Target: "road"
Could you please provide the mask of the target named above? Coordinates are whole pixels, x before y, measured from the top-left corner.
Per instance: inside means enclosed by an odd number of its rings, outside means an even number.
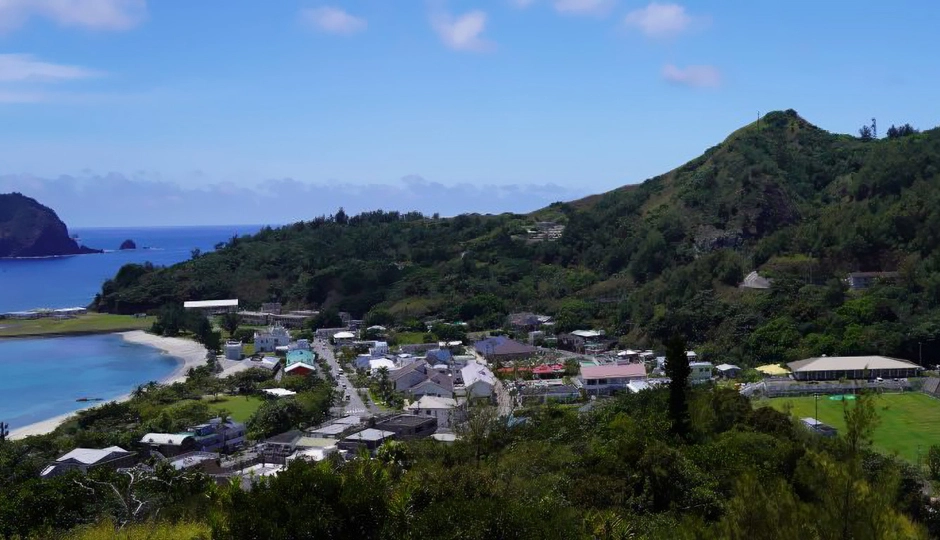
[[[367,416],[369,414],[377,414],[380,410],[370,399],[368,404],[364,403],[357,391],[351,383],[346,374],[339,375],[340,365],[336,359],[331,348],[328,343],[319,340],[315,340],[313,346],[315,352],[319,356],[325,359],[330,368],[332,375],[336,379],[338,387],[346,395],[350,396],[349,401],[343,400],[337,409],[343,409],[343,413],[347,415]],[[342,390],[344,384],[346,391]]]

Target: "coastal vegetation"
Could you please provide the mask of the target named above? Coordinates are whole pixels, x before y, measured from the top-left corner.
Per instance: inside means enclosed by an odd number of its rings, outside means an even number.
[[[61,319],[53,318],[45,318],[22,320],[10,319],[0,320],[0,337],[35,337],[74,334],[89,334],[108,333],[149,329],[157,318],[153,316],[139,316],[89,312],[79,316]]]
[[[54,538],[75,527],[72,538],[93,538],[122,527],[129,539],[148,531],[188,531],[221,539],[278,538],[667,538],[922,538],[940,532],[938,513],[918,487],[925,480],[916,467],[871,451],[872,430],[878,425],[879,405],[866,394],[843,412],[846,429],[836,440],[815,436],[785,414],[769,407],[755,408],[735,390],[712,388],[687,389],[688,429],[680,436],[669,413],[670,393],[668,388],[620,396],[585,413],[569,407],[546,406],[520,411],[512,424],[484,409],[474,409],[460,440],[447,446],[433,441],[393,443],[382,448],[374,459],[330,460],[312,464],[297,460],[275,477],[257,480],[250,492],[234,484],[217,486],[201,474],[157,468],[161,481],[143,486],[127,486],[124,476],[104,470],[40,480],[33,475],[66,442],[126,442],[120,437],[106,441],[105,427],[127,422],[134,411],[162,396],[182,391],[196,383],[146,390],[136,403],[109,406],[52,435],[0,445],[0,535]],[[118,500],[126,490],[148,503],[147,510],[129,517]],[[191,405],[165,413],[169,421],[193,414],[200,407]]]
[[[94,304],[99,311],[115,313],[151,312],[186,299],[238,297],[246,308],[277,300],[289,306],[347,312],[399,328],[419,328],[422,320],[437,318],[468,323],[470,331],[499,327],[510,311],[528,310],[555,315],[559,332],[585,327],[601,328],[634,346],[660,346],[668,335],[681,334],[702,356],[747,367],[820,355],[875,353],[905,358],[937,358],[940,353],[940,234],[940,130],[897,129],[891,138],[879,139],[829,134],[790,111],[777,111],[731,134],[726,140],[685,165],[642,183],[578,201],[556,204],[528,215],[462,215],[447,219],[419,214],[375,211],[349,217],[344,211],[226,241],[213,252],[168,268],[128,264],[104,285]],[[864,290],[849,290],[844,278],[853,271],[888,271],[893,276]],[[754,269],[773,281],[770,290],[740,289],[737,285]],[[558,239],[539,238],[527,233],[543,222],[565,227]]]

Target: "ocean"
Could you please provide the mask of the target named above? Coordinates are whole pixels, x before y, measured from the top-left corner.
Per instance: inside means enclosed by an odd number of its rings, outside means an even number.
[[[75,399],[86,397],[110,400],[129,393],[138,385],[163,378],[171,374],[178,364],[176,360],[151,347],[125,342],[119,335],[103,335],[34,339],[12,339],[0,340],[0,421],[8,422],[11,430],[90,406]]]
[[[11,430],[89,406],[74,400],[83,397],[112,399],[131,392],[137,385],[161,379],[173,372],[178,362],[151,347],[127,343],[117,335],[98,335],[42,339],[0,339],[0,421],[9,423]],[[206,252],[235,235],[256,233],[261,226],[215,226],[208,227],[112,228],[71,228],[70,233],[79,237],[79,242],[93,248],[113,250],[105,253],[41,259],[0,259],[0,312],[45,308],[88,306],[105,280],[112,277],[123,264],[151,262],[157,265],[169,265],[189,259],[194,248]],[[125,239],[132,239],[140,249],[132,251],[115,251]]]
[[[86,306],[91,302],[105,280],[114,276],[118,269],[125,264],[150,262],[166,266],[187,260],[191,257],[192,250],[211,251],[215,245],[237,235],[254,234],[261,226],[243,226],[125,228],[88,228],[70,229],[70,233],[78,236],[78,242],[93,248],[108,250],[106,253],[35,259],[0,259],[0,312],[5,312],[43,308],[57,308]],[[132,239],[139,248],[150,247],[131,251],[116,251],[125,239]]]

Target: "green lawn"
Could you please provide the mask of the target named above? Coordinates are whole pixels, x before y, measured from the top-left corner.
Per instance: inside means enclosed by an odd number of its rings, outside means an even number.
[[[395,334],[395,335],[399,344],[420,344],[424,343],[424,336],[427,334],[423,332],[399,332]]]
[[[257,396],[221,396],[218,401],[209,398],[207,401],[209,406],[212,411],[218,411],[224,409],[230,413],[232,419],[241,422],[247,421],[255,411],[259,408],[263,401],[263,399]]]
[[[896,453],[901,457],[914,463],[919,455],[922,460],[928,447],[940,443],[940,401],[921,393],[913,393],[899,394],[882,394],[877,396],[875,403],[880,422],[874,433],[874,444],[876,448],[887,453]],[[796,418],[815,417],[815,405],[813,396],[798,397],[776,398],[759,402],[755,405],[768,404],[783,411],[788,403],[792,405],[792,413]],[[840,434],[845,432],[845,424],[843,418],[843,402],[830,400],[828,396],[819,396],[818,401],[819,420],[838,429]],[[846,401],[847,406],[852,406],[853,401]]]
[[[89,313],[70,319],[58,319],[48,318],[29,320],[16,320],[6,319],[0,320],[0,337],[19,337],[64,334],[79,334],[104,333],[143,329],[149,329],[154,321],[155,317],[142,317],[138,318],[130,315],[120,315],[97,313]]]

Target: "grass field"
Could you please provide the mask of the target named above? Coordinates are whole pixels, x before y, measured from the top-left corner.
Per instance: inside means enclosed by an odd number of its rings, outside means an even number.
[[[940,443],[940,401],[921,393],[913,393],[899,394],[882,394],[877,396],[875,403],[880,422],[874,433],[874,446],[881,451],[891,454],[896,452],[900,457],[915,463],[919,455],[922,460],[928,447]],[[755,405],[768,404],[780,410],[784,410],[788,403],[792,405],[791,414],[798,418],[815,417],[815,398],[811,396],[798,397],[776,398],[759,402]],[[845,423],[843,419],[843,402],[830,400],[828,396],[820,396],[818,400],[819,420],[838,429],[840,434],[845,433]],[[854,401],[846,401],[847,406],[853,407]]]
[[[207,400],[209,406],[212,411],[219,411],[223,409],[229,412],[232,419],[241,422],[247,421],[263,402],[262,398],[255,396],[223,396],[217,401],[211,399]]]
[[[56,319],[48,318],[29,320],[0,320],[0,337],[18,337],[52,335],[104,333],[143,329],[150,329],[155,317],[136,317],[128,315],[89,313],[70,319]]]
[[[421,332],[400,332],[395,334],[399,344],[420,344],[424,343],[423,339],[426,334]]]

